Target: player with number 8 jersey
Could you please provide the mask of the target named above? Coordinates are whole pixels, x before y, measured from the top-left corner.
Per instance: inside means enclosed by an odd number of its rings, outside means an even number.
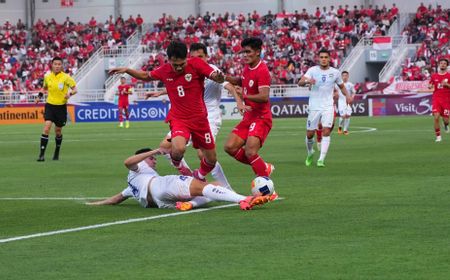
[[[207,112],[203,97],[204,93],[204,82],[206,77],[219,83],[223,83],[224,77],[222,73],[214,69],[200,58],[187,58],[187,46],[182,42],[172,41],[167,49],[167,54],[169,62],[154,70],[149,73],[148,72],[126,68],[117,68],[110,70],[110,74],[115,74],[126,73],[136,78],[147,81],[154,80],[160,80],[164,83],[171,103],[171,107],[166,120],[170,125],[172,146],[170,153],[174,166],[179,167],[184,155],[188,140],[191,139],[194,148],[201,149],[204,156],[201,161],[200,168],[194,172],[194,176],[202,180],[214,167],[217,160],[215,148],[215,143],[211,133],[207,117]]]

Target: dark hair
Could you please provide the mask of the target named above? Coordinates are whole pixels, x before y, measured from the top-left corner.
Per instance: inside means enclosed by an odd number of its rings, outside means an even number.
[[[172,41],[167,48],[167,55],[169,59],[173,57],[174,58],[185,59],[187,56],[187,47],[184,43],[177,41]]]
[[[63,61],[61,57],[54,57],[51,62],[53,63],[55,61],[59,61],[63,62]]]
[[[136,155],[140,154],[145,153],[153,150],[149,148],[142,148],[138,150],[135,152],[135,156]]]
[[[256,37],[245,38],[241,43],[241,47],[245,48],[243,47],[249,46],[251,49],[256,50],[260,50],[262,49],[262,45],[263,43],[261,39]]]
[[[445,58],[440,58],[438,61],[439,64],[441,61],[445,61],[448,67],[449,65],[449,60]]]
[[[204,54],[207,55],[208,55],[206,46],[204,44],[200,43],[192,43],[190,47],[190,52],[198,51],[199,50],[203,50]]]
[[[324,48],[323,48],[319,50],[318,54],[320,55],[322,53],[327,53],[329,57],[330,56],[331,56],[330,52],[328,52],[330,51]]]
[[[347,71],[342,71],[342,74],[349,74],[349,72]]]

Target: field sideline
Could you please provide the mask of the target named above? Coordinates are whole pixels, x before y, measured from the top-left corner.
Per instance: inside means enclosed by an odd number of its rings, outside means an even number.
[[[83,204],[89,199],[113,195],[125,188],[127,171],[122,161],[137,149],[145,146],[156,147],[167,131],[167,125],[161,122],[134,122],[129,129],[118,129],[116,123],[84,123],[70,124],[65,128],[60,162],[51,161],[54,145],[54,134],[50,136],[45,163],[36,162],[42,125],[0,126],[1,163],[0,214],[0,274],[2,279],[235,279],[447,279],[450,274],[450,169],[450,134],[443,133],[443,141],[435,144],[431,117],[352,117],[349,136],[333,134],[325,168],[305,167],[305,119],[276,119],[270,136],[261,152],[262,157],[277,166],[273,177],[277,191],[283,199],[246,212],[228,203],[212,203],[208,208],[189,213],[158,209],[143,209],[132,199],[120,206],[91,207]],[[242,193],[249,193],[250,180],[254,177],[250,167],[240,164],[223,152],[224,141],[236,121],[225,121],[217,141],[219,159],[234,189]],[[174,172],[165,159],[160,157],[157,170],[163,175]],[[194,151],[188,148],[187,159],[192,168],[199,166]],[[4,240],[50,232],[54,234],[21,240]]]

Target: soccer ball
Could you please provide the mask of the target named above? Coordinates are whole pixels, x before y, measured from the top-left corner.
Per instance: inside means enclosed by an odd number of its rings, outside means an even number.
[[[254,179],[251,184],[251,190],[252,194],[256,196],[265,195],[271,195],[274,191],[274,186],[273,182],[269,177],[263,176],[259,176]]]

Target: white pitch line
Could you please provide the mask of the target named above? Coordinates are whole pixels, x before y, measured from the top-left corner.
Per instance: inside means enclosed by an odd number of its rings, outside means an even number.
[[[237,206],[237,204],[227,204],[208,208],[202,208],[189,211],[166,214],[155,216],[139,218],[130,219],[112,222],[80,227],[66,229],[46,232],[14,237],[4,239],[0,239],[0,243],[7,243],[22,240],[35,238],[55,235],[73,232],[76,232],[88,230],[100,228],[112,226],[152,220],[169,217],[198,213],[218,209],[231,207],[233,206]],[[284,198],[277,198],[278,201]]]
[[[13,200],[11,201],[18,200],[62,200],[88,200],[105,199],[105,197],[16,197],[18,198],[11,197],[7,197],[1,198],[0,196],[0,200]]]
[[[354,126],[351,128],[357,128],[362,130],[355,130],[357,131],[351,130],[350,133],[365,133],[370,132],[377,131],[377,128],[369,127],[362,127]]]

